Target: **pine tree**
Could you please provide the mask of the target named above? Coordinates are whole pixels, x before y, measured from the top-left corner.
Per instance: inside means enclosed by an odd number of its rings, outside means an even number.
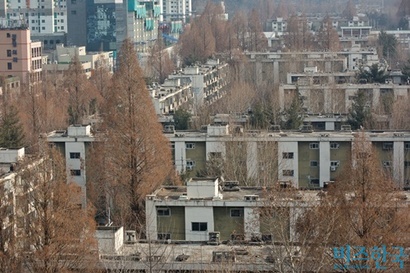
[[[303,107],[303,101],[299,93],[299,91],[297,91],[297,93],[293,98],[292,102],[289,108],[285,110],[285,119],[286,119],[283,125],[285,126],[282,126],[286,129],[297,129],[302,125],[303,121],[304,110]]]
[[[358,93],[352,104],[352,106],[350,110],[349,111],[348,123],[351,125],[352,129],[360,129],[361,125],[363,127],[371,124],[371,118],[372,120],[371,113],[369,105],[368,107],[369,99],[365,92],[358,92]]]
[[[8,105],[6,110],[3,114],[1,119],[0,136],[0,147],[5,148],[20,148],[24,146],[24,141],[25,137],[24,134],[23,129],[20,123],[18,110],[14,106]]]

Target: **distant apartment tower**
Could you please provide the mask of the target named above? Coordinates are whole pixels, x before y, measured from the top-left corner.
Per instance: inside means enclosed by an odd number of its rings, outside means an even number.
[[[86,45],[87,51],[114,51],[118,48],[116,46],[117,36],[117,19],[120,11],[123,4],[123,0],[93,0],[87,1],[86,12],[87,17],[86,22]]]
[[[42,33],[46,33],[67,32],[67,11],[66,0],[58,0],[60,1],[52,0],[0,0],[0,17],[2,17],[13,20],[18,20],[26,23],[33,34]]]
[[[182,20],[184,22],[191,16],[192,12],[192,5],[191,0],[160,0],[161,2],[161,21],[167,21],[165,22]]]
[[[67,0],[67,22],[68,20],[67,26],[68,30],[67,35],[67,45],[70,46],[76,45],[77,46],[85,46],[86,44],[86,4],[86,0]]]
[[[121,10],[118,11],[117,24],[118,28],[117,47],[119,49],[123,41],[128,38],[134,45],[135,50],[139,53],[146,53],[151,48],[158,36],[158,27],[161,11],[161,7],[157,1],[148,1],[124,0]]]
[[[10,28],[5,27],[0,29],[0,75],[8,77],[9,76],[18,76],[22,83],[28,83],[30,78],[30,83],[36,82],[41,79],[42,65],[42,51],[41,42],[32,42],[30,36],[30,31],[24,24],[18,27]]]

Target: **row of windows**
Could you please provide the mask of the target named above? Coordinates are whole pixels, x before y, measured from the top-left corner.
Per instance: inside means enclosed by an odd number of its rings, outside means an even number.
[[[7,50],[7,57],[12,57],[12,55],[17,55],[17,50]]]
[[[64,26],[56,26],[54,31],[56,31],[56,29],[64,30],[65,29]],[[40,30],[40,27],[33,27],[30,29],[35,30]],[[41,30],[45,30],[45,27],[41,27]]]
[[[171,216],[171,209],[169,208],[157,208],[157,216],[160,217],[167,217]],[[232,209],[230,209],[230,217],[243,217],[243,211],[242,209],[234,208]]]

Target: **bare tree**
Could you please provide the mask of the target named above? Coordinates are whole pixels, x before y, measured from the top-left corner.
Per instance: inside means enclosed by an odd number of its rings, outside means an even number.
[[[390,173],[381,168],[377,154],[373,150],[371,142],[367,140],[363,133],[358,133],[352,145],[352,162],[347,167],[343,175],[322,196],[320,203],[310,209],[300,218],[299,227],[299,235],[306,237],[310,244],[318,247],[322,253],[327,253],[327,262],[341,270],[352,270],[362,272],[377,272],[376,261],[370,253],[376,247],[388,246],[390,252],[396,252],[390,246],[406,246],[409,242],[408,234],[410,226],[409,210],[405,196],[399,191],[399,187],[394,184]],[[368,254],[362,254],[360,258],[349,262],[348,257],[339,258],[334,256],[331,247],[341,248],[347,245],[354,246],[353,251],[359,251],[359,247],[365,249]],[[383,260],[382,266],[389,272],[396,272],[401,265],[390,260]]]
[[[115,223],[134,229],[141,229],[144,217],[144,197],[160,185],[167,182],[167,180],[173,173],[172,169],[170,148],[166,139],[162,134],[161,125],[157,122],[154,108],[146,88],[138,62],[136,53],[131,42],[126,40],[121,48],[118,69],[114,75],[112,88],[108,94],[104,111],[103,133],[102,137],[106,166],[105,170],[106,174],[105,178],[109,179],[110,185],[109,193],[112,203],[112,215]]]
[[[47,148],[38,155],[37,163],[33,165],[32,161],[22,164],[21,171],[21,188],[26,189],[25,195],[20,196],[21,200],[19,210],[27,214],[24,228],[25,236],[21,243],[25,252],[24,267],[29,272],[43,272],[47,273],[58,272],[70,272],[78,270],[85,272],[89,269],[95,269],[96,255],[96,243],[94,237],[94,227],[93,212],[81,208],[81,189],[73,183],[67,183],[64,160],[59,152],[53,149],[49,150]]]

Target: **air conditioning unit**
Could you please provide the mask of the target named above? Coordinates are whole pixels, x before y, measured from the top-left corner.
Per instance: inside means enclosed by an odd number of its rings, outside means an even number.
[[[209,232],[209,238],[207,244],[210,245],[219,245],[220,243],[220,232]]]
[[[330,169],[330,171],[335,172],[337,170],[337,166],[331,166]]]

